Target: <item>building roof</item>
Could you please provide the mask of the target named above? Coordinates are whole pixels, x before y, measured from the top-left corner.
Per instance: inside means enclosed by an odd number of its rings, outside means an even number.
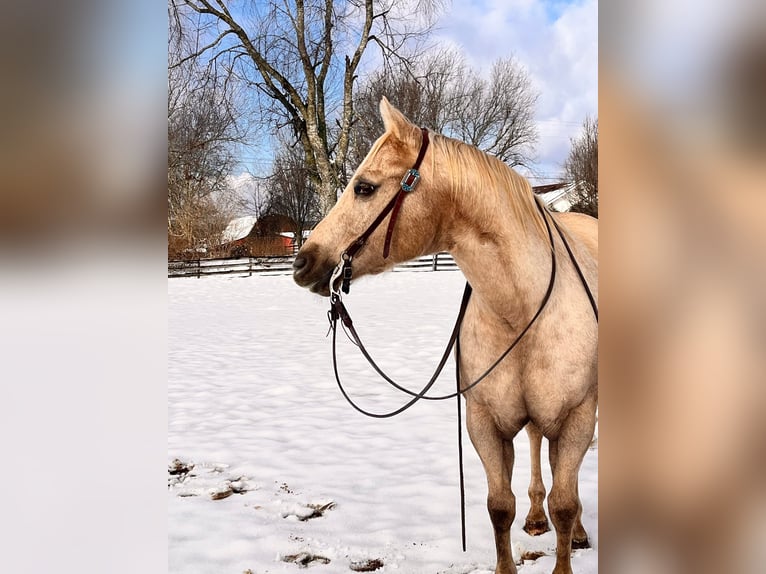
[[[246,237],[250,233],[258,218],[254,216],[243,216],[231,220],[221,235],[221,243],[226,243]]]
[[[533,187],[533,192],[541,198],[547,207],[560,212],[569,210],[573,204],[572,200],[575,189],[575,184],[571,183],[562,182],[554,184]]]

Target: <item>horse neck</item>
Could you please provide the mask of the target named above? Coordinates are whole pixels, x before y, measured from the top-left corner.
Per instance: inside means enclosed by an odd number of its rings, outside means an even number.
[[[520,199],[504,195],[502,191],[472,188],[473,192],[459,191],[453,195],[460,204],[454,211],[456,217],[450,233],[449,250],[479,298],[496,314],[513,323],[527,320],[535,311],[546,290],[550,277],[550,246],[543,236],[535,229],[536,221],[523,221],[518,214],[522,210],[514,209],[512,201]],[[521,198],[526,201],[535,201],[530,198]]]

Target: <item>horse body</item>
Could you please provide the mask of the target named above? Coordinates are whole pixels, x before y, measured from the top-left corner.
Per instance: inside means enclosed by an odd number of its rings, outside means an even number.
[[[495,531],[499,574],[516,571],[510,551],[508,530],[515,515],[514,498],[509,485],[513,466],[513,437],[530,421],[550,442],[555,481],[548,503],[558,533],[556,573],[571,572],[569,557],[573,537],[577,547],[588,543],[580,520],[581,508],[576,489],[578,468],[592,437],[596,404],[597,334],[592,311],[564,248],[557,252],[557,283],[544,314],[510,354],[486,380],[466,393],[467,428],[485,468],[489,486],[488,507]],[[551,274],[548,238],[524,226],[508,227],[514,213],[499,200],[472,233],[463,233],[450,251],[475,290],[461,330],[461,380],[464,386],[475,380],[497,359],[531,318],[544,295]],[[591,285],[596,285],[595,253],[597,226],[592,218],[570,214],[556,216],[572,232],[568,240]],[[544,521],[542,482],[539,478],[537,502],[530,491],[533,506],[526,524]],[[477,192],[490,193],[470,185],[464,193],[468,203]]]
[[[545,294],[552,273],[551,244],[527,181],[495,159],[461,143],[442,136],[434,136],[421,170],[422,182],[406,199],[394,232],[389,259],[382,258],[383,230],[376,231],[354,261],[354,276],[385,271],[396,263],[426,254],[449,250],[474,290],[461,327],[459,365],[463,388],[478,378],[495,361],[532,318]],[[553,484],[547,503],[557,534],[557,558],[554,574],[571,573],[570,555],[573,535],[577,544],[588,540],[580,522],[581,508],[576,486],[579,467],[593,435],[597,395],[597,328],[588,299],[560,240],[553,243],[556,251],[556,281],[546,308],[515,349],[480,384],[465,392],[467,429],[483,464],[488,478],[488,509],[494,529],[497,554],[496,574],[516,573],[510,549],[510,526],[515,516],[515,498],[510,487],[514,453],[512,439],[527,424],[533,447],[533,479],[529,492],[533,502],[526,526],[539,524],[546,518],[541,506],[545,493],[539,471],[539,434],[548,438]],[[334,208],[319,225],[296,257],[295,281],[321,294],[329,294],[329,281],[344,249],[357,237],[391,197],[420,148],[420,131],[384,99],[380,106],[387,132],[377,141]],[[592,218],[574,214],[556,214],[591,289],[596,293],[597,224]],[[373,194],[357,195],[353,188],[361,182],[375,188]],[[535,447],[538,455],[537,473],[534,464]]]

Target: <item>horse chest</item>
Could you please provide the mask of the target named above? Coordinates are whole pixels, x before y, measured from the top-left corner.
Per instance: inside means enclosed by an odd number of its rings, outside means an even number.
[[[589,386],[583,373],[574,371],[571,364],[557,360],[557,355],[531,339],[528,344],[519,347],[517,355],[507,357],[489,376],[466,394],[467,399],[478,405],[495,421],[496,428],[505,436],[513,436],[531,419],[542,429],[547,436],[555,436],[558,432],[559,422],[566,413],[582,401]],[[481,344],[482,336],[472,337],[461,356],[461,376],[464,387],[476,380],[500,355],[504,349],[489,343]]]
[[[543,429],[546,436],[556,435],[558,431],[558,420],[575,405],[573,400],[554,385],[549,386],[543,383],[536,385],[511,377],[504,381],[495,381],[495,385],[488,385],[485,389],[468,391],[467,399],[481,406],[494,421],[499,432],[508,438],[512,437],[531,420]]]

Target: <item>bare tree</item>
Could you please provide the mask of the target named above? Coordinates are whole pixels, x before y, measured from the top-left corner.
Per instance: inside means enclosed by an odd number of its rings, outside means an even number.
[[[298,248],[302,245],[304,230],[310,229],[321,218],[319,194],[313,182],[315,178],[310,173],[301,148],[289,145],[283,140],[281,149],[277,154],[274,161],[274,173],[270,179],[271,187],[269,211],[273,215],[283,215],[292,219],[295,224],[295,241]]]
[[[453,95],[452,87],[465,68],[463,58],[455,51],[446,50],[432,52],[412,62],[392,66],[381,70],[371,76],[360,87],[355,98],[355,110],[357,117],[352,130],[352,139],[348,168],[354,169],[363,159],[374,142],[385,130],[378,110],[381,99],[384,95],[413,122],[439,132],[443,131],[450,113],[449,103]]]
[[[474,71],[468,70],[461,74],[455,86],[450,108],[451,117],[447,121],[446,129],[453,136],[497,157],[512,167],[532,165],[534,147],[537,141],[537,133],[534,116],[538,94],[533,88],[525,69],[514,58],[498,59],[492,67],[489,79],[484,79]]]
[[[335,202],[342,183],[342,172],[349,146],[349,133],[354,119],[353,98],[360,63],[370,44],[380,47],[384,59],[395,58],[404,53],[404,48],[427,31],[441,0],[345,0],[268,0],[237,5],[223,0],[170,0],[176,18],[187,17],[189,10],[198,15],[197,28],[208,31],[208,41],[191,56],[206,54],[213,60],[224,61],[257,88],[264,111],[269,115],[275,127],[290,126],[303,149],[307,166],[320,194],[322,212],[326,213]]]
[[[598,119],[586,117],[583,123],[582,131],[579,137],[573,140],[569,155],[564,165],[567,180],[574,184],[575,194],[575,200],[571,211],[585,213],[598,218]]]
[[[271,181],[271,177],[258,177],[248,173],[233,178],[238,181],[232,181],[233,192],[236,197],[236,204],[237,210],[259,218],[260,218],[270,213],[271,195],[270,189]]]
[[[171,19],[169,40],[168,101],[168,223],[169,253],[209,246],[217,242],[230,217],[232,207],[227,177],[236,163],[233,146],[242,142],[246,134],[239,124],[240,116],[237,105],[236,85],[229,72],[211,61],[205,64],[183,56],[195,49],[194,38],[184,37],[179,20]]]
[[[514,59],[500,59],[493,65],[489,79],[485,79],[467,67],[462,57],[453,51],[437,53],[408,67],[400,66],[391,70],[384,70],[375,75],[360,89],[356,105],[359,116],[354,132],[353,159],[357,165],[383,129],[377,109],[381,96],[385,95],[406,115],[415,122],[467,142],[503,160],[512,167],[531,164],[538,133],[533,119],[538,95],[532,88],[525,70]]]

